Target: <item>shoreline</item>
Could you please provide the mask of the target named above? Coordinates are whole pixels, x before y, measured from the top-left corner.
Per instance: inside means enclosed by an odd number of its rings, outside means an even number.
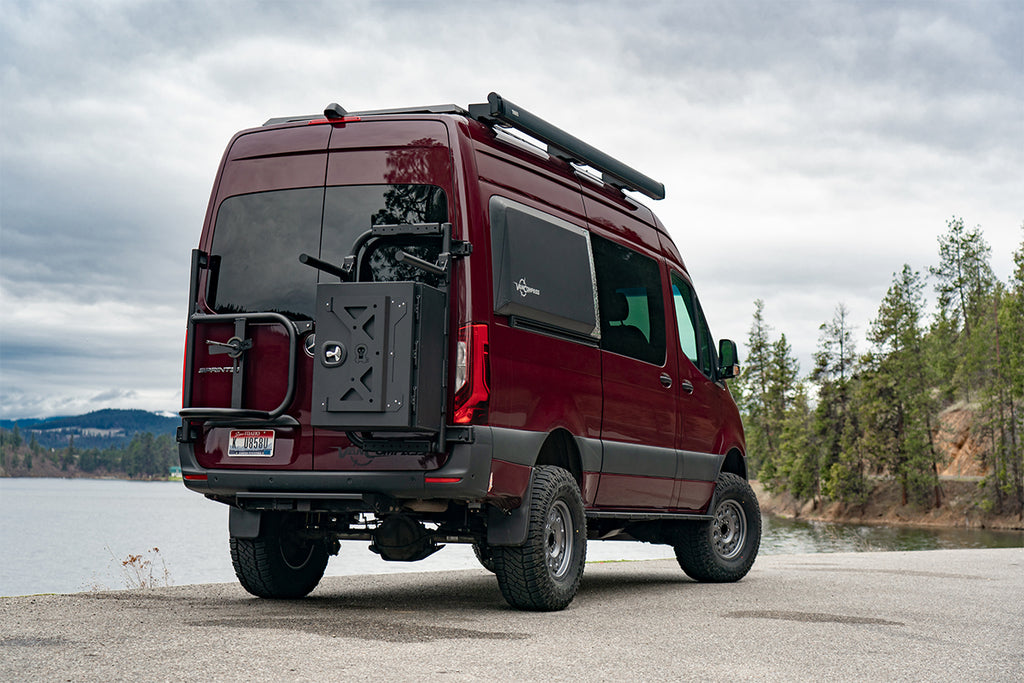
[[[941,479],[943,502],[941,507],[924,511],[912,504],[902,505],[898,483],[888,480],[875,481],[870,501],[861,506],[829,501],[801,501],[786,492],[776,493],[768,492],[760,482],[752,480],[751,483],[763,514],[790,519],[861,525],[964,529],[987,529],[1005,531],[1024,531],[1024,519],[1018,515],[1001,515],[984,512],[976,481],[959,478]]]
[[[1024,530],[1024,519],[1016,515],[998,515],[984,512],[977,493],[977,481],[961,478],[944,478],[941,483],[943,491],[943,507],[923,511],[913,505],[901,505],[898,486],[894,481],[882,480],[875,482],[871,500],[863,506],[859,506],[827,501],[799,501],[789,494],[768,492],[760,481],[750,480],[762,513],[787,519],[881,526],[986,529],[1014,531]],[[39,476],[0,474],[0,479],[83,479],[101,481],[160,482],[181,482],[180,478],[164,477],[134,477],[111,474],[92,476],[82,473],[48,473]]]
[[[59,474],[47,473],[39,475],[13,475],[4,473],[0,475],[0,480],[7,479],[47,479],[70,480],[76,479],[102,481],[159,482],[181,482],[183,478],[170,476],[164,477],[134,477],[126,475],[122,476],[112,474],[104,475],[98,475],[82,473],[63,473]]]

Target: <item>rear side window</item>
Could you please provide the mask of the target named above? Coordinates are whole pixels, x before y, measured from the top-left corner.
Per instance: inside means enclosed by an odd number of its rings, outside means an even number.
[[[665,323],[660,272],[656,261],[639,253],[593,234],[591,240],[594,254],[600,310],[602,349],[658,365],[663,364],[665,357]]]
[[[599,335],[594,266],[589,233],[583,228],[514,201],[494,195],[489,202],[491,229],[492,270],[494,286],[494,309],[497,314],[510,316],[513,326],[522,324],[566,333],[594,342]]]
[[[447,198],[443,190],[432,185],[370,185],[300,188],[240,195],[223,200],[218,210],[211,251],[212,272],[207,289],[207,302],[218,313],[257,312],[277,312],[294,319],[313,319],[318,271],[298,262],[300,253],[307,253],[339,266],[349,254],[356,239],[373,225],[403,223],[442,223],[448,221]],[[440,247],[440,239],[413,237],[407,240],[381,240],[365,254],[361,275],[364,280],[421,280],[431,277],[419,270],[395,261],[399,249],[434,262]],[[335,281],[333,276],[319,274],[320,281]]]

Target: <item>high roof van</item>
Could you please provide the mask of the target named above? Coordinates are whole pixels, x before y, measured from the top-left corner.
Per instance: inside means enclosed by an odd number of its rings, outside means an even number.
[[[233,136],[217,173],[198,249],[193,251],[179,440],[183,481],[188,488],[229,506],[230,553],[238,579],[252,595],[295,599],[313,591],[343,539],[365,540],[386,561],[419,561],[450,543],[471,543],[482,565],[494,573],[503,597],[516,608],[558,610],[570,604],[581,582],[588,540],[628,540],[671,545],[684,573],[699,581],[734,582],[748,573],[759,547],[762,520],[747,478],[745,443],[738,411],[725,382],[738,372],[737,347],[727,339],[715,345],[679,250],[658,218],[633,195],[662,199],[664,186],[492,92],[485,103],[352,112],[332,103],[322,115],[279,118]]]

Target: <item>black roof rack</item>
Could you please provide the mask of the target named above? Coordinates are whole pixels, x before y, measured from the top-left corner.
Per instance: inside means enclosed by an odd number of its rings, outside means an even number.
[[[492,92],[486,104],[469,104],[469,115],[486,123],[499,123],[515,128],[546,143],[550,154],[574,163],[586,164],[602,172],[602,179],[607,183],[617,187],[637,191],[657,201],[665,197],[664,185],[617,160],[531,113]]]
[[[603,181],[615,187],[637,191],[657,201],[665,197],[664,185],[645,175],[492,92],[488,96],[487,103],[469,105],[468,110],[453,104],[447,104],[396,109],[388,109],[348,112],[334,102],[327,107],[322,115],[314,115],[273,118],[265,122],[265,126],[316,120],[325,117],[329,119],[375,115],[396,114],[453,114],[472,117],[487,124],[512,127],[547,144],[549,154],[570,162],[587,165],[601,172]]]

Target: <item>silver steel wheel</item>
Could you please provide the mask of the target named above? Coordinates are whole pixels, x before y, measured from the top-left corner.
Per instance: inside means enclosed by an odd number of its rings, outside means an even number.
[[[538,465],[531,478],[528,527],[525,541],[519,546],[490,546],[495,574],[503,596],[515,608],[547,612],[564,609],[576,595],[584,568],[587,541],[584,506],[578,483],[568,471],[558,466]]]
[[[548,570],[553,578],[560,579],[567,573],[573,552],[572,518],[568,506],[559,499],[551,508],[548,514],[545,527],[545,554]]]
[[[747,532],[747,523],[746,516],[742,507],[737,500],[728,499],[724,501],[717,507],[712,524],[712,542],[715,553],[721,558],[727,560],[733,559],[741,553],[745,544]]]

